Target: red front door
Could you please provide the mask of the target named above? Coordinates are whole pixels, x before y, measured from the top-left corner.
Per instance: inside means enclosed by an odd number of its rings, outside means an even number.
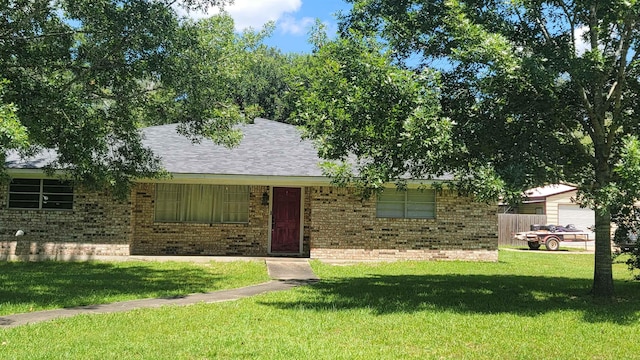
[[[301,193],[301,188],[289,188],[273,187],[273,194],[272,218],[271,241],[271,252],[276,253],[300,253],[300,217],[301,211],[300,207]]]

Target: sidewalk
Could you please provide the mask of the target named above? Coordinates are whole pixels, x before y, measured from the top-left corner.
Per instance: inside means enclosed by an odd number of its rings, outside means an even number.
[[[207,293],[193,294],[180,297],[147,299],[118,302],[109,304],[93,305],[9,315],[0,317],[0,329],[8,328],[60,318],[64,318],[82,314],[102,314],[128,311],[143,308],[156,308],[168,305],[182,306],[200,303],[212,303],[235,300],[268,292],[287,290],[294,287],[315,282],[319,280],[312,270],[307,260],[275,259],[266,259],[267,269],[272,280],[268,282],[236,289],[224,290]]]

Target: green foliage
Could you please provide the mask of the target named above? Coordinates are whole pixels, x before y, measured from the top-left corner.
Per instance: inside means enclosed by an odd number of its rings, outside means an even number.
[[[12,103],[4,103],[3,98],[5,85],[9,82],[5,80],[0,80],[0,147],[1,151],[0,155],[0,159],[4,160],[7,150],[14,149],[25,149],[29,146],[27,129],[20,123],[16,114],[18,108]]]
[[[284,95],[288,88],[287,76],[292,60],[291,56],[282,54],[279,50],[263,44],[264,39],[272,34],[274,25],[270,22],[262,29],[257,31],[250,29],[239,34],[235,32],[233,21],[229,16],[221,15],[202,20],[195,23],[185,23],[181,32],[176,52],[183,50],[180,56],[170,59],[167,65],[167,74],[161,79],[162,89],[171,100],[178,96],[183,103],[181,109],[189,105],[197,112],[186,115],[190,119],[196,119],[196,126],[191,126],[190,130],[195,137],[202,135],[202,130],[207,129],[204,134],[215,139],[219,133],[224,143],[224,136],[232,131],[232,126],[239,121],[250,121],[259,115],[273,120],[284,121],[288,115],[290,106],[284,102]],[[148,112],[151,116],[144,120],[148,124],[159,124],[181,122],[186,114],[176,111],[174,106],[161,97],[160,101],[151,104],[152,108],[161,106],[162,113]],[[176,88],[186,90],[179,95],[174,92]],[[237,135],[233,140],[240,140]]]
[[[505,196],[505,182],[495,171],[491,166],[482,164],[477,166],[472,174],[466,173],[460,173],[456,174],[453,186],[461,193],[467,195],[472,196],[478,200],[490,203],[502,197],[506,203],[513,203],[518,201],[521,196],[521,192],[515,192],[510,194],[510,196]]]
[[[308,38],[309,43],[313,45],[313,52],[316,52],[322,47],[330,41],[327,33],[326,24],[321,21],[320,19],[316,18],[312,27],[309,31],[309,40]]]
[[[630,269],[640,269],[640,246],[637,246],[637,238],[640,233],[640,185],[640,141],[636,135],[628,135],[622,139],[622,146],[619,160],[613,170],[619,179],[616,184],[612,184],[605,190],[609,206],[612,210],[612,218],[615,222],[617,226],[614,237],[614,241],[618,244],[625,244],[629,243],[629,237],[632,233],[636,239],[636,246],[631,252],[631,257],[626,261]],[[640,275],[635,278],[640,279]]]
[[[299,63],[297,77],[293,82],[299,97],[293,117],[303,125],[307,136],[317,140],[320,156],[338,163],[325,166],[326,171],[335,178],[337,182],[354,184],[369,190],[376,190],[391,181],[402,181],[408,174],[417,179],[426,174],[433,176],[443,174],[442,157],[450,151],[451,143],[450,135],[451,123],[446,118],[440,117],[439,94],[437,90],[438,74],[427,70],[417,73],[394,66],[388,53],[373,39],[355,36],[323,43],[312,56]]]
[[[278,49],[266,46],[261,42],[273,33],[274,23],[268,23],[262,30],[257,32],[246,30],[239,39],[243,49],[243,55],[236,61],[240,71],[236,79],[230,84],[231,97],[236,105],[246,111],[254,105],[255,117],[259,115],[269,119],[283,122],[287,120],[291,109],[291,105],[286,103],[286,93],[289,89],[288,76],[295,55],[282,54]]]
[[[454,128],[462,150],[460,159],[465,163],[479,159],[479,167],[490,162],[509,188],[522,189],[560,180],[570,181],[582,185],[588,192],[594,179],[596,150],[614,154],[609,164],[615,163],[616,151],[610,151],[620,145],[620,134],[638,132],[638,121],[633,115],[638,106],[636,92],[638,79],[635,43],[635,17],[629,16],[639,11],[636,3],[616,2],[591,8],[591,2],[545,2],[439,1],[425,3],[421,1],[398,2],[380,1],[353,1],[354,9],[344,20],[343,26],[368,31],[378,30],[398,54],[434,64],[434,60],[443,60],[443,109],[457,124]],[[509,141],[496,141],[496,135]],[[592,22],[599,18],[597,27]]]
[[[163,60],[164,73],[151,87],[158,90],[158,100],[152,104],[144,114],[149,115],[143,119],[145,124],[180,123],[179,130],[194,141],[200,141],[204,137],[219,143],[231,146],[239,142],[241,135],[233,126],[239,122],[248,120],[243,111],[233,100],[233,88],[243,72],[242,61],[246,54],[245,41],[234,32],[233,19],[227,15],[219,15],[196,22],[187,21],[182,24],[168,50],[176,55]]]
[[[279,50],[261,45],[247,53],[244,60],[243,72],[233,88],[234,94],[232,95],[239,106],[244,109],[251,104],[258,106],[259,115],[272,120],[286,122],[290,114],[292,106],[286,102],[286,94],[290,87],[287,80],[292,63],[293,55],[282,54]]]
[[[637,115],[640,111],[639,37],[640,2],[634,1],[539,1],[439,0],[433,1],[349,0],[354,6],[350,13],[342,17],[342,34],[348,38],[354,30],[382,38],[400,62],[408,66],[438,65],[442,73],[441,101],[442,115],[452,119],[453,152],[446,162],[457,173],[463,187],[482,186],[476,191],[482,194],[502,193],[508,199],[528,188],[563,181],[579,185],[582,203],[596,209],[596,269],[594,273],[594,294],[608,296],[612,293],[609,227],[611,214],[616,218],[614,200],[622,200],[611,194],[611,189],[625,193],[625,200],[632,204],[640,198],[640,192],[623,178],[624,174],[613,170],[622,159],[625,135],[640,133],[640,122]],[[476,183],[468,184],[470,178],[480,179]]]
[[[623,206],[632,206],[634,201],[640,199],[640,182],[637,180],[640,179],[640,141],[637,135],[628,135],[623,138],[621,148],[619,160],[615,165],[613,171],[617,176],[619,180],[617,183],[619,185],[618,196],[618,205]]]
[[[155,177],[163,174],[158,159],[142,145],[138,129],[141,125],[174,122],[182,123],[180,129],[194,140],[206,138],[229,145],[238,141],[239,135],[233,131],[233,124],[255,115],[255,109],[248,104],[238,107],[232,99],[232,85],[244,71],[240,65],[248,34],[242,38],[234,33],[232,19],[224,14],[196,23],[178,18],[171,1],[128,0],[124,1],[100,0],[21,1],[1,0],[0,8],[0,79],[6,79],[1,103],[3,126],[2,153],[30,144],[35,149],[47,148],[56,150],[59,156],[49,167],[48,171],[65,170],[67,175],[89,187],[100,188],[110,184],[118,194],[126,194],[128,186],[134,179]],[[197,8],[223,5],[225,0],[183,1],[184,7]]]

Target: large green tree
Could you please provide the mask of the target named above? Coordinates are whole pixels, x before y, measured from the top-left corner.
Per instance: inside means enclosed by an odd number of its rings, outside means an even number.
[[[294,55],[284,55],[277,49],[263,44],[264,39],[270,36],[273,30],[273,24],[269,23],[262,29],[258,31],[251,29],[238,33],[234,30],[233,20],[227,16],[215,16],[208,19],[185,25],[189,31],[183,31],[186,51],[170,60],[171,76],[164,76],[163,83],[168,91],[157,93],[157,101],[150,106],[167,105],[163,96],[174,97],[173,88],[189,88],[202,92],[206,91],[209,95],[205,100],[217,99],[218,110],[224,110],[223,102],[227,105],[225,110],[243,113],[247,117],[262,116],[274,120],[283,121],[287,118],[289,105],[285,103],[285,94],[288,89],[287,75]],[[174,116],[173,107],[162,107],[163,115],[147,118],[149,124],[171,123],[181,121]],[[218,118],[225,118],[224,113],[219,113]],[[188,68],[197,69],[189,73]]]
[[[640,127],[638,101],[639,77],[640,3],[636,1],[568,1],[524,0],[506,1],[484,0],[347,0],[353,4],[352,10],[342,18],[342,37],[355,40],[361,34],[382,39],[398,65],[421,73],[426,66],[439,68],[442,74],[440,99],[442,119],[450,119],[452,150],[447,156],[426,146],[419,154],[407,154],[402,144],[413,135],[411,129],[396,132],[383,143],[398,143],[396,147],[384,146],[385,157],[405,159],[404,165],[415,166],[423,158],[428,161],[436,154],[443,168],[453,170],[460,186],[487,198],[501,194],[512,198],[526,188],[562,181],[578,184],[580,191],[580,201],[596,210],[596,252],[592,292],[595,296],[608,298],[613,295],[610,236],[610,223],[620,210],[619,202],[639,199],[638,187],[629,187],[620,170],[633,156],[621,156],[630,153]],[[338,104],[346,115],[336,110],[315,115],[312,124],[330,124],[347,119],[347,131],[363,132],[370,119],[350,116],[389,114],[359,114],[353,111],[359,104]],[[357,138],[352,142],[322,136],[322,128],[315,132],[331,148],[345,146],[348,151],[368,145]],[[372,90],[371,95],[382,101],[377,107],[391,109],[403,104],[393,97],[381,98]],[[402,167],[379,167],[385,178],[402,175]],[[349,81],[358,82],[363,67]],[[361,64],[344,61],[340,65],[357,67]],[[388,122],[400,122],[405,116],[397,118],[390,116]],[[428,142],[432,142],[430,134],[418,134]],[[433,168],[424,166],[425,176]],[[443,149],[436,140],[434,149]],[[321,101],[335,101],[328,96]],[[368,144],[380,149],[379,143]]]
[[[236,103],[240,108],[244,109],[248,106],[257,106],[261,116],[269,119],[284,122],[289,117],[292,105],[288,103],[287,94],[290,88],[289,79],[289,72],[294,60],[298,55],[281,53],[278,49],[262,44],[263,36],[271,35],[262,31],[256,34],[263,35],[256,38],[255,35],[246,38],[254,38],[253,42],[248,40],[246,53],[241,63],[243,70],[233,87],[233,97]]]
[[[439,117],[438,78],[436,72],[416,72],[400,68],[392,64],[392,59],[374,39],[356,36],[348,39],[324,40],[316,44],[317,48],[314,54],[297,60],[291,84],[297,103],[292,117],[303,125],[307,136],[317,140],[320,155],[329,161],[324,164],[325,170],[338,183],[355,185],[366,195],[381,189],[387,182],[395,182],[402,187],[407,177],[420,178],[425,174],[442,175],[446,169],[440,166],[442,157],[451,152],[451,123],[446,119]]]
[[[126,192],[127,187],[134,178],[155,176],[161,173],[158,159],[142,146],[138,128],[145,124],[179,122],[184,133],[196,139],[206,136],[220,142],[231,143],[239,138],[232,130],[233,124],[243,118],[243,112],[234,104],[230,84],[240,73],[238,62],[244,49],[233,30],[233,22],[228,16],[222,15],[198,22],[180,19],[175,10],[178,3],[170,0],[0,0],[0,78],[2,82],[2,140],[0,152],[3,156],[11,149],[29,147],[55,149],[59,156],[49,169],[64,169],[67,175],[86,184],[95,186],[114,185],[116,190]],[[182,1],[184,7],[206,7],[223,5],[227,0]]]

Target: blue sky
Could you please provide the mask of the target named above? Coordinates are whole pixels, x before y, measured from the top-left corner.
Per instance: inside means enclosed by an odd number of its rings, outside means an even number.
[[[342,0],[302,0],[300,10],[286,14],[276,22],[276,29],[272,37],[267,42],[267,44],[279,48],[284,52],[307,52],[311,50],[311,46],[307,42],[310,25],[318,18],[327,25],[327,28],[332,36],[337,30],[337,22],[334,14],[340,10],[347,12],[351,6]]]
[[[337,22],[334,14],[340,10],[347,11],[352,6],[341,0],[234,0],[234,4],[225,8],[234,19],[236,26],[236,30],[242,30],[249,27],[259,30],[267,21],[275,21],[276,27],[272,37],[265,42],[269,45],[276,47],[285,52],[309,52],[312,48],[307,42],[308,32],[315,19],[319,18],[326,26],[332,36],[337,30]],[[195,18],[200,18],[207,15],[200,13],[190,13],[185,15]]]

